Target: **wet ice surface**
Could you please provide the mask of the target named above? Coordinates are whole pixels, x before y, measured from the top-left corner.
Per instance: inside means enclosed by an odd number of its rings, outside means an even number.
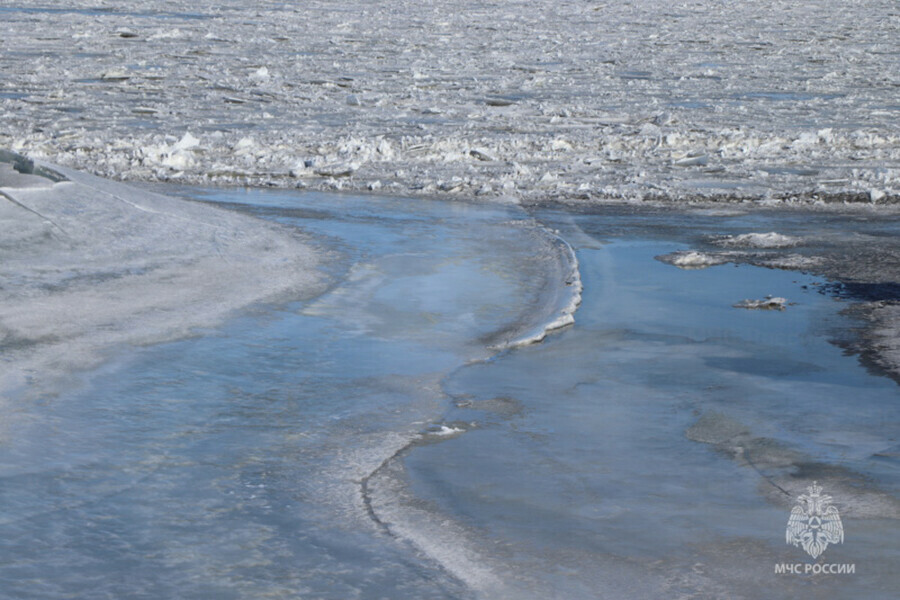
[[[721,196],[830,197],[883,201],[897,198],[900,143],[896,30],[900,20],[894,0],[877,0],[851,8],[837,0],[808,4],[784,0],[726,3],[703,0],[675,4],[661,0],[603,3],[577,1],[392,3],[258,2],[251,8],[236,0],[204,4],[162,0],[105,2],[83,0],[56,8],[36,0],[0,7],[0,120],[0,145],[115,178],[230,183],[250,182],[332,189],[382,189],[400,194],[512,196],[526,200]]]
[[[186,190],[200,200],[303,230],[316,240],[331,287],[317,298],[280,305],[259,305],[198,338],[128,350],[97,371],[78,374],[68,393],[16,400],[15,425],[0,445],[0,598],[60,598],[75,595],[138,597],[651,598],[688,596],[766,598],[884,598],[900,585],[896,576],[898,500],[896,383],[873,375],[827,340],[846,336],[856,323],[838,313],[847,305],[819,292],[823,279],[738,262],[686,271],[654,258],[681,251],[722,251],[719,240],[774,233],[804,241],[788,248],[752,248],[753,253],[821,255],[833,237],[877,237],[896,231],[897,220],[793,212],[761,213],[605,209],[583,214],[546,210],[529,215],[517,207],[285,192]],[[844,518],[846,541],[825,551],[828,563],[857,563],[855,576],[775,576],[774,564],[807,561],[801,550],[783,543],[793,498],[815,479],[832,495]],[[552,318],[569,274],[559,245],[541,222],[576,249],[584,288],[575,324],[533,345],[496,352],[488,349]],[[732,304],[770,294],[791,301],[785,311],[743,311]]]
[[[466,361],[488,356],[487,346],[535,329],[535,319],[553,319],[555,290],[566,285],[565,255],[555,239],[518,210],[402,200],[310,195],[212,192],[198,195],[221,206],[235,207],[314,235],[328,275],[338,282],[314,300],[275,307],[262,306],[199,338],[123,352],[97,372],[68,382],[69,393],[20,396],[1,408],[16,421],[0,445],[0,598],[56,598],[73,596],[220,598],[297,597],[467,597],[470,592],[407,542],[391,537],[370,513],[362,482],[387,458],[434,425],[447,405],[439,387],[442,375]],[[138,329],[147,318],[138,311],[132,324]]]
[[[833,300],[815,291],[821,281],[800,273],[731,265],[686,272],[651,258],[714,232],[733,234],[767,221],[758,215],[717,218],[599,212],[593,215],[540,214],[577,248],[585,290],[574,327],[535,346],[456,371],[444,385],[458,407],[447,414],[448,422],[478,424],[456,439],[416,448],[384,475],[386,492],[397,481],[411,481],[411,490],[393,513],[400,527],[409,522],[428,531],[419,537],[445,548],[454,539],[465,551],[461,564],[490,565],[497,579],[473,581],[491,597],[590,597],[881,598],[893,594],[900,584],[892,565],[900,550],[891,533],[900,511],[896,448],[898,394],[894,382],[872,376],[827,340],[846,327]],[[829,547],[825,562],[856,563],[858,575],[823,579],[775,576],[775,564],[806,560],[784,541],[785,522],[796,496],[817,479],[839,503],[847,534],[845,545]],[[759,297],[766,293],[789,297],[794,302],[783,311],[740,311],[730,307],[735,298]],[[787,230],[828,232],[828,218],[781,214],[774,221]],[[453,528],[430,514],[456,514]]]
[[[4,368],[0,375],[0,394],[15,386],[51,394],[56,374],[100,363],[111,346],[122,343],[142,344],[182,338],[196,328],[216,325],[237,309],[261,300],[308,297],[321,288],[324,279],[317,270],[320,258],[296,228],[288,229],[211,207],[154,194],[64,168],[39,165],[20,156],[0,151],[0,344]]]

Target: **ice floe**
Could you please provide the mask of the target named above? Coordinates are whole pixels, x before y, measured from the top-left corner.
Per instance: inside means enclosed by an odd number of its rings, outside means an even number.
[[[734,308],[739,308],[755,310],[774,310],[783,311],[789,303],[785,298],[768,296],[764,299],[759,300],[755,299],[746,299],[734,304]]]
[[[715,240],[714,243],[721,246],[730,247],[764,248],[784,248],[796,246],[803,241],[799,238],[774,232],[768,233],[748,233],[731,236],[727,236]]]
[[[686,251],[679,251],[664,255],[657,256],[656,259],[660,261],[686,270],[703,269],[710,267],[730,263],[733,259],[733,255],[726,253],[709,253],[691,250]]]

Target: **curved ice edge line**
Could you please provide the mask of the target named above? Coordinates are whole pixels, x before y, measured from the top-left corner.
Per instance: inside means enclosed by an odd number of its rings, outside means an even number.
[[[425,560],[429,561],[448,576],[476,594],[478,598],[491,596],[485,596],[486,591],[502,586],[502,580],[496,576],[494,569],[479,554],[478,550],[472,548],[468,538],[464,536],[452,541],[454,547],[463,547],[462,555],[455,560],[448,560],[446,554],[429,542],[429,536],[417,535],[401,522],[381,517],[378,500],[372,489],[372,480],[389,470],[394,463],[417,447],[433,443],[439,443],[464,435],[469,429],[465,429],[454,435],[442,436],[419,433],[411,436],[406,443],[381,462],[378,467],[358,481],[361,498],[366,514],[378,529],[391,538],[410,545],[416,549]],[[470,574],[479,570],[483,576],[474,578]],[[447,523],[441,520],[439,529],[444,529]],[[401,483],[405,487],[409,486],[405,483]],[[464,564],[460,565],[460,559]]]
[[[527,346],[544,340],[549,333],[575,323],[574,315],[582,301],[582,294],[583,288],[577,256],[571,245],[563,238],[545,226],[538,225],[553,241],[561,246],[566,254],[570,268],[564,284],[573,291],[568,304],[559,311],[559,315],[554,319],[544,324],[538,333],[501,344],[489,346],[489,350],[500,351],[515,347]],[[410,437],[407,443],[398,449],[384,460],[378,467],[359,481],[362,491],[363,500],[368,514],[376,524],[389,531],[387,525],[381,521],[373,509],[368,491],[369,480],[375,476],[391,462],[422,442],[424,436],[421,432]],[[482,357],[467,361],[458,368],[488,361],[493,357]],[[448,376],[457,371],[453,369]],[[459,434],[465,434],[465,429]],[[447,436],[448,439],[457,436]]]
[[[431,443],[438,443],[464,435],[469,430],[465,429],[457,434],[444,437],[419,434],[411,436],[408,442],[382,461],[375,469],[359,480],[360,494],[366,514],[375,525],[388,536],[410,543],[437,565],[446,573],[467,587],[477,591],[478,586],[460,573],[458,567],[450,564],[443,558],[393,524],[385,520],[380,516],[372,494],[370,482],[397,460],[431,438]],[[545,226],[538,225],[553,241],[561,247],[569,265],[569,270],[564,281],[565,287],[572,289],[568,303],[557,314],[555,318],[542,325],[537,333],[525,336],[509,342],[487,347],[495,352],[542,342],[552,332],[575,323],[574,315],[582,301],[583,286],[576,253],[570,244],[560,236]],[[459,368],[491,360],[492,356],[468,361]],[[454,395],[445,393],[450,397]]]
[[[572,293],[567,305],[560,309],[556,318],[540,326],[537,332],[525,335],[517,339],[490,346],[489,349],[497,351],[526,346],[542,342],[550,333],[575,323],[574,315],[582,301],[583,286],[577,256],[571,245],[564,238],[542,225],[540,227],[558,244],[562,246],[563,250],[566,254],[570,268],[565,281],[565,286],[571,288]]]

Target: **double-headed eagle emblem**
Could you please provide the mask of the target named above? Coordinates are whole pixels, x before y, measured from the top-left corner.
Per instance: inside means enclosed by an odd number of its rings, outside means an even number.
[[[798,504],[792,510],[786,530],[786,540],[788,544],[801,547],[814,559],[821,555],[829,544],[843,543],[844,536],[842,523],[837,508],[831,504],[832,497],[821,493],[823,489],[814,482],[812,486],[807,488],[807,494],[803,494],[798,497]]]

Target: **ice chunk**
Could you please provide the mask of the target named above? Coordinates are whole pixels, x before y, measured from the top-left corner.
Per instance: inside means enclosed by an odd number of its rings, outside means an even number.
[[[785,310],[788,302],[785,298],[768,296],[764,299],[760,300],[746,299],[733,305],[736,308],[763,310],[776,310],[781,311]]]
[[[679,251],[668,254],[655,257],[659,261],[687,270],[694,269],[702,269],[731,262],[732,257],[725,253],[707,253],[696,251]]]
[[[338,163],[336,164],[329,164],[317,167],[312,171],[317,175],[324,177],[336,178],[349,177],[357,170],[358,166],[353,164]]]
[[[802,240],[799,238],[773,232],[767,233],[749,233],[732,236],[728,236],[715,240],[716,244],[728,247],[774,248],[783,248],[792,247],[800,244]]]
[[[703,166],[708,165],[709,157],[705,154],[691,154],[679,159],[674,160],[673,164],[680,167]]]
[[[131,75],[127,71],[123,69],[112,69],[101,74],[101,79],[107,81],[124,81],[130,79]]]
[[[200,141],[189,132],[186,132],[179,141],[175,143],[172,147],[172,151],[175,152],[186,150],[199,146]]]
[[[252,72],[249,77],[252,82],[259,84],[267,82],[270,78],[269,71],[267,67],[263,66]]]
[[[496,158],[486,150],[482,149],[475,148],[470,150],[469,153],[471,156],[481,161],[486,161],[490,162],[496,160]]]
[[[445,437],[457,435],[466,432],[462,427],[440,424],[429,428],[427,434],[434,436]]]
[[[234,146],[234,153],[239,156],[242,155],[254,153],[258,148],[258,147],[254,139],[250,137],[242,137]]]

